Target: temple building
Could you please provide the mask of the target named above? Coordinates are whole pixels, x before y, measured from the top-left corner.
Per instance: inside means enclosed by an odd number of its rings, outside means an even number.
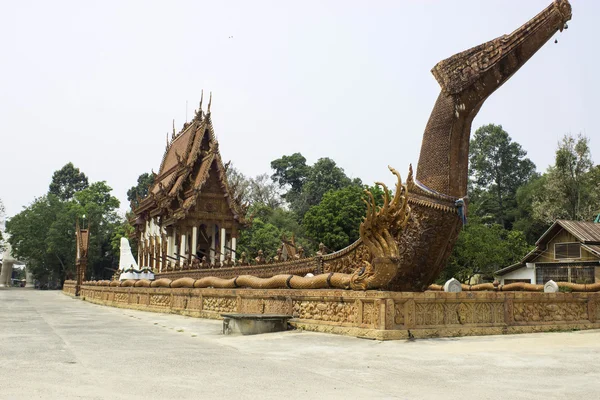
[[[234,195],[227,182],[226,169],[221,158],[211,119],[210,102],[206,113],[202,112],[202,100],[200,108],[191,122],[185,124],[180,133],[175,133],[175,128],[163,156],[159,171],[155,176],[147,197],[139,201],[138,206],[134,208],[135,220],[139,242],[138,253],[138,265],[160,272],[178,269],[199,268],[200,264],[221,265],[236,260],[236,248],[239,232],[246,224],[245,217],[246,209]]]

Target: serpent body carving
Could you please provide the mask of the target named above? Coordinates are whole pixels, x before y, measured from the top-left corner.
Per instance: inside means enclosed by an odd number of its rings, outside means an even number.
[[[486,99],[503,84],[521,67],[558,31],[571,19],[571,6],[567,0],[556,0],[539,14],[515,31],[455,55],[438,63],[431,71],[442,87],[424,132],[416,178],[410,173],[404,186],[397,171],[390,169],[399,179],[393,199],[384,184],[384,206],[378,209],[370,192],[367,215],[360,228],[360,239],[344,250],[312,260],[265,266],[265,277],[240,275],[240,270],[235,268],[219,271],[220,277],[208,276],[212,271],[199,272],[197,278],[159,279],[151,283],[142,280],[131,284],[137,286],[167,287],[266,288],[339,288],[359,290],[380,289],[403,291],[424,291],[435,280],[444,267],[458,236],[465,210],[468,173],[468,152],[471,124]],[[298,271],[313,272],[318,275],[310,277],[297,276]],[[318,265],[308,270],[301,269],[313,262]],[[168,273],[158,275],[164,277],[178,275]]]

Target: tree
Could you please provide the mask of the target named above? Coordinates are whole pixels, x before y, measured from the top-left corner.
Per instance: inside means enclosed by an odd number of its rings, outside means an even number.
[[[248,204],[263,204],[271,208],[276,208],[281,206],[282,200],[277,187],[273,182],[271,182],[268,174],[262,174],[248,180]]]
[[[558,146],[554,166],[549,167],[545,177],[545,184],[533,206],[534,217],[548,224],[559,218],[574,220],[592,220],[599,210],[598,202],[599,198],[598,189],[600,185],[600,174],[598,174],[597,168],[593,168],[588,138],[580,134],[576,139],[571,135],[565,135]]]
[[[527,252],[531,249],[527,242],[523,233],[515,230],[510,231],[497,224],[485,225],[476,218],[471,218],[469,222],[460,233],[446,268],[438,280],[438,283],[443,283],[453,277],[462,282],[468,282],[476,274],[481,274],[489,278],[493,276],[494,272],[502,268],[513,264],[521,260]]]
[[[258,218],[254,218],[251,227],[242,231],[240,235],[239,244],[237,250],[238,254],[245,252],[250,259],[256,256],[260,249],[264,252],[265,257],[272,257],[276,255],[276,251],[280,247],[281,243],[282,232],[277,227]]]
[[[272,179],[280,185],[280,187],[288,187],[289,189],[286,196],[290,193],[300,194],[300,193],[310,170],[310,168],[306,163],[306,158],[300,153],[295,153],[289,156],[284,156],[271,162],[271,168],[275,171],[272,176]],[[286,198],[289,202],[291,200]]]
[[[154,180],[154,175],[151,173],[144,173],[138,176],[137,185],[130,188],[127,192],[127,198],[129,202],[135,206],[139,206],[139,201],[147,196],[149,192],[149,187],[153,184]]]
[[[516,207],[516,195],[517,189],[535,175],[535,164],[526,157],[526,153],[518,143],[512,141],[507,132],[503,130],[501,125],[488,124],[477,129],[470,143],[470,173],[475,187],[482,190],[478,193],[480,201],[479,209],[480,215],[487,213],[493,215],[495,221],[509,229],[514,219],[512,213]]]
[[[347,177],[343,169],[337,166],[335,162],[329,158],[321,158],[312,166],[302,189],[303,204],[300,205],[301,209],[297,211],[301,216],[311,207],[320,203],[325,193],[330,191],[344,188],[351,185],[361,188],[362,184],[359,178],[353,181]]]
[[[111,241],[115,232],[123,222],[117,213],[120,203],[118,199],[111,195],[112,188],[103,181],[92,183],[87,189],[77,192],[74,201],[70,206],[72,210],[71,215],[82,219],[85,215],[86,223],[90,228],[90,239],[88,255],[88,275],[97,279],[102,277],[109,278],[112,274],[112,269],[118,262],[119,252],[114,250]]]
[[[62,202],[53,194],[34,199],[33,203],[11,218],[6,225],[7,230],[10,234],[9,241],[12,247],[13,255],[17,258],[26,260],[28,266],[38,280],[43,283],[55,278],[65,279],[68,275],[72,275],[74,268],[75,248],[74,219],[67,225],[66,232],[56,241],[59,229],[56,223],[58,219],[64,224],[66,208],[66,203]]]
[[[52,180],[49,186],[49,193],[57,196],[60,200],[65,201],[72,199],[75,193],[88,187],[88,179],[84,173],[77,168],[70,162],[69,162],[59,170],[55,171],[52,177]]]
[[[338,250],[347,246],[359,238],[359,227],[366,212],[366,206],[362,200],[364,195],[364,188],[357,185],[353,185],[337,190],[332,190],[324,194],[322,201],[317,205],[311,207],[305,215],[302,224],[308,236],[318,242],[322,242],[331,250]],[[381,205],[383,192],[379,187],[368,188]]]
[[[36,278],[42,282],[59,279],[63,281],[74,274],[76,245],[75,238],[75,227],[77,219],[90,228],[90,245],[88,253],[88,277],[107,278],[112,275],[111,267],[116,265],[119,253],[114,251],[111,245],[111,237],[122,221],[116,212],[120,202],[110,194],[111,188],[104,182],[97,182],[84,189],[76,192],[71,200],[63,201],[52,193],[36,199],[32,204],[10,219],[7,224],[7,230],[10,234],[10,242],[16,257],[26,260]]]
[[[228,184],[233,196],[240,204],[244,204],[249,203],[249,189],[250,183],[243,173],[242,173],[236,168],[230,164],[226,169],[226,175]]]
[[[288,240],[294,235],[296,243],[304,248],[308,255],[316,246],[305,238],[304,231],[301,225],[298,224],[295,214],[291,211],[278,207],[274,208],[262,203],[255,203],[249,207],[249,214],[253,216],[251,227],[242,231],[238,245],[238,254],[245,250],[249,257],[253,257],[257,255],[258,250],[263,250],[265,254],[271,257],[275,255],[277,250],[281,245],[284,235]]]
[[[335,162],[329,158],[321,158],[314,165],[310,166],[306,165],[306,160],[300,153],[296,153],[290,156],[283,156],[282,158],[272,161],[271,166],[275,171],[271,178],[283,189],[287,191],[282,196],[301,221],[310,207],[319,204],[324,194],[331,190],[337,190],[352,185],[360,186],[362,184],[360,179],[352,180],[346,176],[343,169],[337,166]]]
[[[546,230],[549,225],[544,221],[534,217],[534,204],[539,199],[541,194],[544,193],[544,189],[546,182],[546,175],[533,177],[529,182],[518,188],[516,196],[517,206],[516,218],[512,228],[515,230],[522,231],[526,238],[528,244],[533,245]]]

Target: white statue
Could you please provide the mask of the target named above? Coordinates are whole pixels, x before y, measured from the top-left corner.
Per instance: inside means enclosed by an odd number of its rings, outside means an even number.
[[[140,270],[136,261],[132,254],[130,245],[128,239],[122,237],[120,243],[120,250],[119,271],[121,272],[119,280],[136,279],[148,279],[150,280],[154,279],[154,275],[149,267],[145,267]]]

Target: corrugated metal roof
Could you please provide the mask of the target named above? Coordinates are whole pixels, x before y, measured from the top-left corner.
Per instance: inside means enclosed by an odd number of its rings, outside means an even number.
[[[501,269],[494,272],[494,275],[501,276],[502,276],[508,273],[523,267],[525,267],[525,264],[523,263],[517,263]]]
[[[557,223],[574,235],[579,240],[583,242],[587,242],[600,243],[600,223],[581,221],[558,220]]]

